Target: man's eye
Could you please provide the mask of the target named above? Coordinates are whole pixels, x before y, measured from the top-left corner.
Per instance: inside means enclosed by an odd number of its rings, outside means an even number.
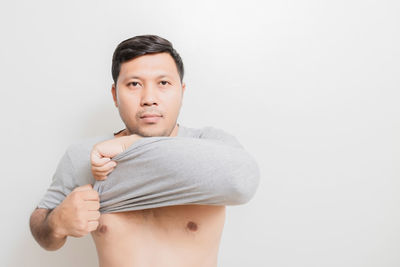
[[[167,85],[168,83],[168,81],[163,81],[159,82],[163,84],[161,85]]]
[[[134,87],[138,84],[140,83],[137,82],[131,82],[127,85],[133,85]]]

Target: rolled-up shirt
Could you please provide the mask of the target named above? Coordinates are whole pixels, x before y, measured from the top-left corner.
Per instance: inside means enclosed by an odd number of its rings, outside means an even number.
[[[112,158],[118,164],[105,181],[96,181],[91,173],[90,158],[90,151],[96,143],[113,138],[114,136],[99,137],[69,146],[58,165],[51,184],[38,206],[40,208],[54,209],[75,187],[90,183],[100,196],[100,213],[107,213],[146,209],[167,206],[192,204],[207,205],[237,205],[247,203],[254,195],[258,186],[260,178],[259,168],[255,160],[237,140],[234,136],[220,129],[212,127],[204,127],[200,129],[189,128],[178,124],[180,128],[176,137],[157,136],[140,138],[123,152]]]

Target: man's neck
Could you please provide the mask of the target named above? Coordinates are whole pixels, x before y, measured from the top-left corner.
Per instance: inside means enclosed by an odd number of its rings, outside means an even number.
[[[179,123],[177,123],[174,128],[170,135],[170,137],[176,137],[178,135],[179,127]]]
[[[126,127],[125,129],[118,131],[120,132],[114,133],[114,138],[117,138],[122,136],[126,136],[128,135],[127,131]],[[174,128],[170,135],[170,137],[176,137],[178,135],[179,127],[179,123],[177,123]]]

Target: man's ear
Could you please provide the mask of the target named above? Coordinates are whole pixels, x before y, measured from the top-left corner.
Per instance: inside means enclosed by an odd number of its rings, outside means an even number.
[[[182,87],[181,102],[180,107],[182,107],[183,103],[183,99],[184,93],[186,86],[186,84],[184,83],[182,83]]]
[[[182,96],[184,92],[185,91],[186,85],[185,83],[182,83]]]
[[[112,87],[112,89],[111,90],[115,106],[118,108],[117,94],[117,90],[115,85],[113,82]]]

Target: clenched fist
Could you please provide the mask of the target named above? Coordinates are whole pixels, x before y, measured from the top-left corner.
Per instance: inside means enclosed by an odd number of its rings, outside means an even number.
[[[134,134],[132,135],[120,137],[105,141],[99,143],[94,146],[91,152],[91,168],[93,176],[97,180],[105,180],[108,174],[112,172],[116,165],[116,162],[111,160],[111,158],[124,151],[137,140],[144,137]]]
[[[93,190],[91,185],[87,184],[76,188],[65,198],[63,202],[50,213],[49,221],[52,225],[56,236],[61,237],[69,236],[80,237],[87,235],[88,233],[97,229],[99,222],[100,214],[99,210],[100,206],[99,201],[99,196],[97,191]]]

